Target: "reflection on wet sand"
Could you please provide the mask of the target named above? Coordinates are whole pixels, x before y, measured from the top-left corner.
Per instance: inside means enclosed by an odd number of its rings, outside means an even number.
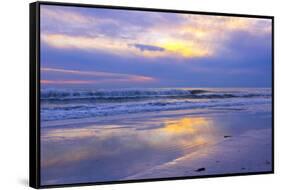
[[[145,170],[156,165],[165,163],[184,155],[188,154],[213,143],[216,132],[213,123],[214,121],[209,118],[199,117],[183,117],[185,118],[173,119],[161,118],[150,120],[136,122],[133,124],[127,121],[116,121],[115,125],[95,124],[85,127],[68,128],[64,127],[60,128],[46,128],[42,129],[41,137],[41,154],[42,180],[43,184],[56,183],[69,183],[118,180]]]

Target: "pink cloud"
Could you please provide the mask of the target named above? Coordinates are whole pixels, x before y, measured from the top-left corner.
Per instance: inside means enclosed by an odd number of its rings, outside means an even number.
[[[40,80],[40,83],[43,84],[92,84],[97,82],[93,80],[92,80]]]
[[[96,77],[92,80],[41,80],[42,85],[43,84],[83,84],[104,83],[111,83],[122,82],[120,83],[130,82],[143,83],[152,82],[156,80],[157,79],[148,76],[138,75],[129,74],[113,73],[108,72],[90,71],[69,70],[64,69],[50,68],[43,68],[45,67],[41,68],[41,72],[49,72],[62,73],[72,75],[80,75]]]

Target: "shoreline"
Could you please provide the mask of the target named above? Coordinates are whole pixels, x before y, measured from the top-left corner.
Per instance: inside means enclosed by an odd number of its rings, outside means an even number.
[[[77,127],[77,125],[82,126],[88,126],[94,124],[113,122],[117,121],[121,118],[122,119],[137,119],[141,118],[145,119],[149,119],[153,117],[157,118],[166,117],[172,117],[170,116],[177,117],[186,116],[190,117],[205,116],[219,115],[232,114],[238,114],[242,113],[249,114],[255,114],[258,112],[268,112],[271,110],[267,107],[263,110],[258,107],[255,111],[251,111],[243,109],[225,108],[213,108],[205,109],[207,108],[193,109],[187,109],[171,110],[155,111],[139,113],[133,113],[116,115],[102,116],[90,117],[74,119],[57,120],[51,121],[45,121],[41,122],[41,129],[60,127]]]

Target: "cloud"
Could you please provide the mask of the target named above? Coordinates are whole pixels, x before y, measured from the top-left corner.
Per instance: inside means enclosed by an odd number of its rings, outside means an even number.
[[[59,76],[60,80],[50,79],[43,79],[41,81],[42,84],[86,84],[107,83],[124,83],[128,82],[145,83],[152,82],[157,80],[153,78],[148,76],[138,75],[129,74],[113,73],[108,72],[92,71],[88,71],[70,70],[66,69],[50,68],[42,67],[41,69],[41,73],[48,73],[47,77],[52,78],[52,73],[61,73]],[[73,78],[76,78],[73,76],[77,75],[80,77],[79,80],[70,79],[66,80],[62,80],[60,79],[64,77],[63,75],[67,75]],[[42,75],[42,79],[44,77],[44,75]],[[86,78],[90,76],[90,79]]]
[[[111,38],[99,37],[81,36],[77,36],[62,34],[42,34],[41,37],[42,41],[50,46],[57,48],[64,49],[78,49],[88,51],[98,50],[99,51],[104,51],[113,54],[120,54],[118,55],[126,54],[126,51],[131,51],[126,44],[123,43],[117,39]]]
[[[253,36],[271,35],[271,21],[266,19],[232,17],[186,14],[174,14],[147,12],[115,10],[91,9],[49,6],[43,6],[41,12],[42,25],[41,32],[41,39],[43,43],[51,47],[65,50],[74,49],[78,49],[82,51],[97,52],[101,52],[126,57],[135,56],[147,58],[169,57],[179,59],[217,56],[222,54],[228,48],[227,43],[231,41],[235,33],[243,32]],[[131,17],[126,17],[128,13]]]
[[[40,80],[40,83],[43,84],[93,84],[97,82],[93,80],[92,80]]]
[[[76,24],[88,24],[93,23],[94,19],[70,10],[74,10],[73,9],[56,7],[57,6],[41,6],[40,13],[42,18],[46,19],[44,20],[49,20],[62,23],[71,24],[71,25]]]
[[[129,44],[141,50],[142,51],[165,51],[165,48],[160,47],[151,45],[139,44]]]

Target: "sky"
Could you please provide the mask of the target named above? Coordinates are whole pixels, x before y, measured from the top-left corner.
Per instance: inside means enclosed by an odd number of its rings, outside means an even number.
[[[41,69],[41,86],[49,88],[127,88],[184,87],[271,87],[271,64],[272,60],[271,53],[272,42],[271,19],[187,14],[107,9],[45,5],[41,5],[40,11]]]

